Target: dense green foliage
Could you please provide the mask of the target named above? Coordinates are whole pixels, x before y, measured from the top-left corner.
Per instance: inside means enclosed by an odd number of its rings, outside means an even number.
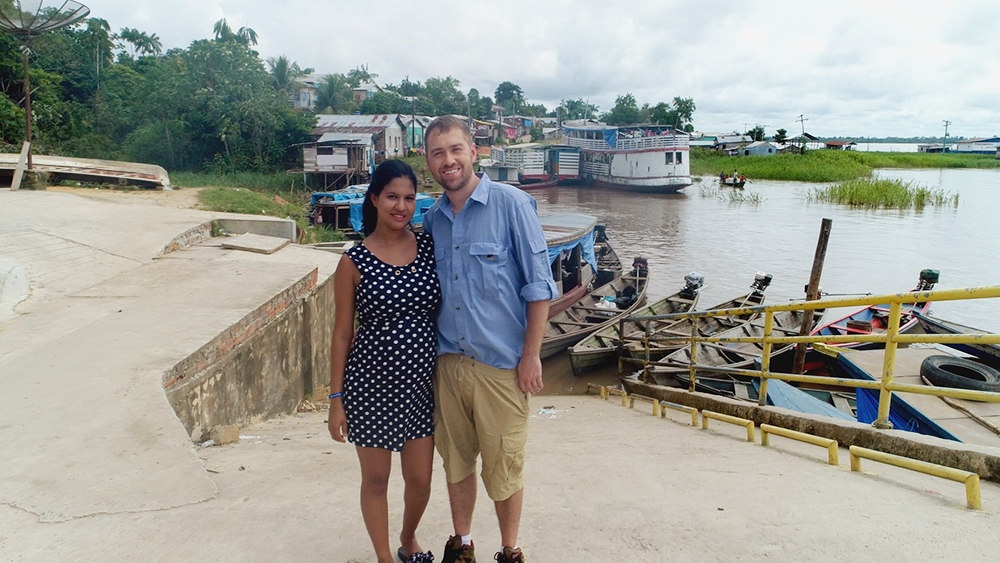
[[[170,170],[273,171],[292,165],[298,156],[292,145],[305,141],[315,122],[312,115],[295,111],[288,102],[287,96],[252,48],[257,34],[247,27],[234,32],[222,21],[216,24],[214,40],[196,40],[186,49],[173,49],[164,54],[157,34],[126,28],[113,35],[106,20],[93,17],[80,24],[32,39],[30,57],[35,151],[83,157],[132,160],[162,165]],[[18,40],[0,33],[0,83],[5,84],[5,96],[0,96],[0,138],[8,150],[18,150],[24,133],[22,66]],[[288,74],[293,80],[294,66]]]
[[[815,182],[836,182],[868,177],[876,168],[1000,168],[1000,161],[987,155],[975,155],[841,151],[821,149],[809,151],[805,154],[783,154],[768,156],[729,157],[722,153],[696,148],[692,150],[691,171],[693,175],[717,175],[721,172],[731,173],[734,168],[751,179],[761,179]]]
[[[920,210],[929,205],[940,206],[949,205],[958,206],[959,195],[916,185],[912,182],[904,182],[896,179],[866,178],[847,181],[834,186],[812,189],[806,197],[811,201],[829,202],[867,208],[910,209]]]
[[[651,124],[670,125],[682,130],[693,131],[692,119],[696,107],[692,98],[675,97],[671,103],[661,102],[654,106],[647,103],[640,108],[634,96],[630,92],[617,97],[614,108],[601,116],[602,120],[611,125]]]

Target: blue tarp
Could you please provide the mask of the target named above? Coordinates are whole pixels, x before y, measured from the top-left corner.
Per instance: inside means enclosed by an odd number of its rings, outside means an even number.
[[[582,246],[582,254],[583,260],[592,266],[594,272],[597,272],[597,264],[594,250],[595,240],[595,231],[592,230],[581,238],[559,246],[548,246],[548,253],[550,266],[563,251],[569,252],[577,246]]]
[[[610,147],[614,148],[616,147],[617,137],[618,132],[617,129],[610,129],[602,131],[606,142]]]
[[[831,405],[781,380],[771,379],[768,383],[768,403],[775,406],[806,413],[821,415],[844,420],[854,421],[855,418]],[[755,379],[752,384],[759,393],[759,379]],[[859,409],[860,414],[860,401]]]

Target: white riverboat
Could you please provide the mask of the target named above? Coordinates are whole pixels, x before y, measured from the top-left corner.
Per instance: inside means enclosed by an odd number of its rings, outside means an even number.
[[[595,186],[644,193],[673,193],[691,185],[689,135],[670,126],[653,125],[611,126],[591,120],[563,121],[564,144],[580,148],[580,175],[582,180]]]

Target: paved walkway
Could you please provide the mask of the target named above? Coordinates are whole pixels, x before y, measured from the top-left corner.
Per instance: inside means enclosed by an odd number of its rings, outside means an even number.
[[[825,450],[774,437],[771,448],[747,443],[744,429],[719,424],[706,431],[686,426],[683,412],[664,420],[592,396],[552,396],[533,399],[532,412],[555,405],[556,415],[533,415],[530,429],[526,500],[520,541],[533,562],[677,561],[682,562],[781,561],[995,561],[1000,539],[1000,486],[983,483],[983,511],[965,509],[963,485],[866,462],[866,474],[850,473],[845,450],[840,468],[826,465]],[[238,444],[196,450],[207,477],[219,491],[213,499],[175,509],[94,515],[58,523],[40,523],[35,515],[0,505],[0,561],[327,561],[374,562],[358,505],[360,478],[354,447],[334,443],[326,433],[324,412],[276,419],[242,431],[245,438]],[[418,538],[438,555],[450,528],[446,489],[440,462],[436,462],[432,497]],[[473,529],[482,562],[490,560],[500,538],[485,492],[481,491]],[[391,535],[398,535],[401,513],[402,483],[396,458],[390,489]]]

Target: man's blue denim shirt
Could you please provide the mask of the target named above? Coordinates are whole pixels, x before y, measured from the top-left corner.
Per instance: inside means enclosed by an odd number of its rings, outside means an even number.
[[[433,236],[437,272],[441,285],[442,299],[438,317],[438,354],[457,353],[500,369],[516,369],[522,354],[526,328],[527,302],[553,299],[559,294],[552,277],[545,238],[538,218],[535,200],[519,189],[492,181],[483,173],[474,191],[458,215],[454,215],[446,193],[427,212],[423,221],[424,231]]]

